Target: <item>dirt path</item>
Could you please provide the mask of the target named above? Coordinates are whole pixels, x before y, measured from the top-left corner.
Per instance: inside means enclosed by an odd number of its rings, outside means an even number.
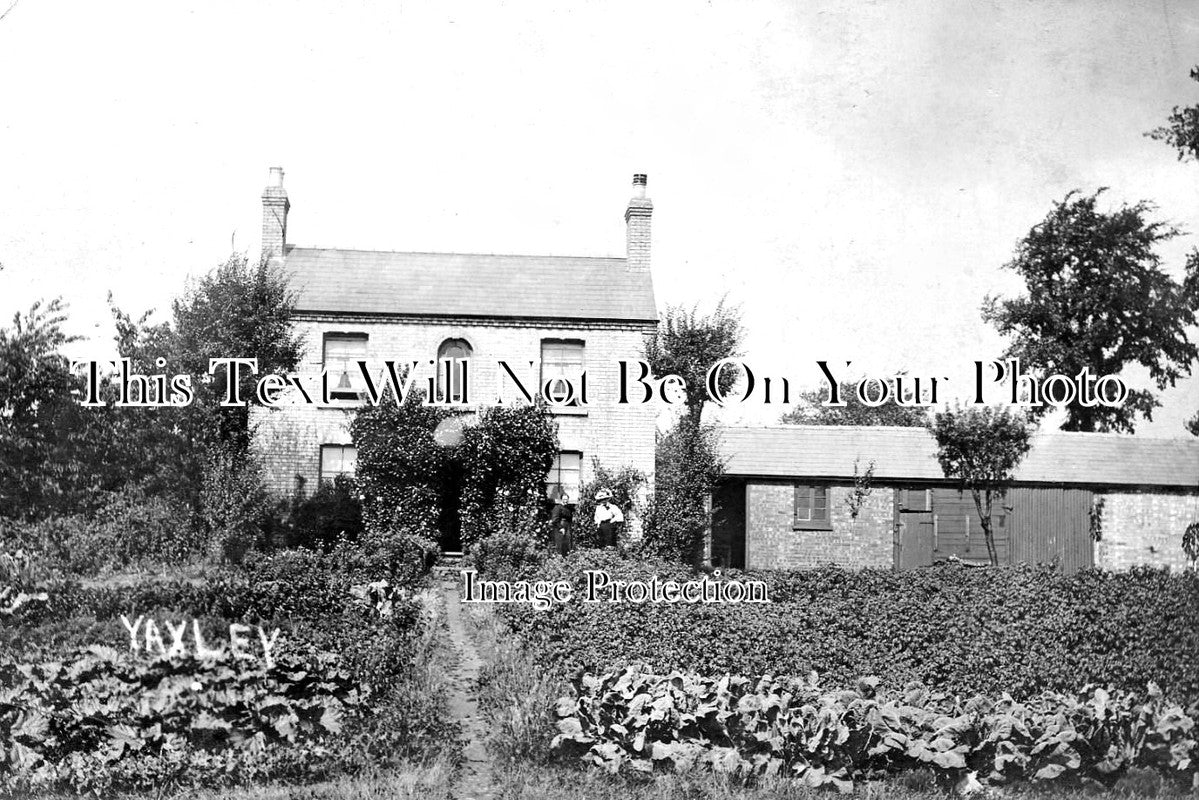
[[[464,763],[453,795],[461,800],[493,800],[496,794],[493,788],[490,761],[485,750],[486,727],[476,699],[477,681],[482,662],[466,630],[459,596],[460,586],[456,580],[446,580],[442,583],[450,641],[460,655],[452,679],[453,691],[450,700],[450,711],[462,727]]]

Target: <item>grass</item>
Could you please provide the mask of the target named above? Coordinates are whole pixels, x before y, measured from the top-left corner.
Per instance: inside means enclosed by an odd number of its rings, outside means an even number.
[[[202,800],[446,800],[455,767],[451,759],[443,757],[426,764],[400,765],[391,769],[367,772],[323,783],[300,786],[267,786],[183,794],[176,797]]]

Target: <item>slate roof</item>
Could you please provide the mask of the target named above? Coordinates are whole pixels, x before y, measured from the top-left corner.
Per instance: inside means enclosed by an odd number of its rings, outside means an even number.
[[[650,273],[627,271],[625,258],[418,253],[289,247],[283,262],[298,292],[297,313],[339,313],[433,317],[498,317],[531,319],[605,321],[653,323],[658,319]]]
[[[922,428],[836,426],[789,426],[722,428],[720,450],[726,461],[726,475],[779,478],[852,478],[855,457],[860,459],[860,471],[873,459],[875,480],[944,480],[932,435]],[[1152,486],[1196,489],[1199,484],[1199,438],[1164,439],[1112,434],[1052,432],[1035,434],[1030,452],[1015,472],[1014,481],[1077,484],[1097,486]]]

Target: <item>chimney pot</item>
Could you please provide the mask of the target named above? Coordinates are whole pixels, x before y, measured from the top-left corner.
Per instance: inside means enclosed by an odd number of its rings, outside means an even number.
[[[650,255],[651,221],[653,204],[646,196],[647,174],[638,173],[633,176],[634,196],[630,199],[625,215],[627,236],[626,265],[628,270],[635,272],[648,272],[650,268]]]
[[[285,254],[287,241],[287,217],[290,205],[287,193],[283,186],[283,167],[270,167],[269,182],[262,195],[263,211],[262,238],[262,254],[264,258],[280,257]]]

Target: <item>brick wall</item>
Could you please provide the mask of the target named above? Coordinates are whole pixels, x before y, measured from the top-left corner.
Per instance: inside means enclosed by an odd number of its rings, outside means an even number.
[[[833,485],[829,490],[831,530],[793,530],[793,489],[791,483],[751,481],[747,484],[746,513],[746,568],[790,569],[832,563],[854,567],[878,566],[887,567],[893,564],[893,489],[876,486],[866,498],[857,518],[853,520],[846,502],[852,487],[848,485]]]
[[[1123,569],[1136,565],[1150,565],[1183,568],[1189,564],[1181,547],[1182,534],[1190,523],[1199,520],[1199,495],[1193,493],[1134,492],[1118,493],[1110,492],[1096,496],[1104,499],[1102,538],[1096,544],[1096,566],[1107,569]]]
[[[636,360],[640,355],[647,330],[644,326],[580,323],[573,327],[543,327],[504,321],[484,322],[463,320],[440,322],[337,318],[309,318],[297,323],[308,350],[297,371],[312,387],[319,387],[324,333],[367,333],[367,361],[393,360],[398,363],[421,360],[420,389],[441,343],[450,338],[465,339],[472,347],[470,391],[472,401],[493,404],[499,396],[506,402],[523,402],[523,397],[495,362],[506,359],[530,391],[538,373],[529,369],[528,361],[539,361],[542,338],[583,340],[588,387],[588,406],[583,413],[556,413],[561,449],[583,452],[583,482],[593,478],[592,456],[598,456],[603,465],[616,468],[628,463],[651,475],[654,461],[656,404],[617,406],[618,372],[617,359]],[[355,407],[324,408],[301,403],[294,389],[282,399],[293,404],[276,410],[254,408],[251,419],[256,426],[255,442],[269,483],[276,491],[292,492],[298,475],[313,489],[318,477],[320,444],[350,444],[349,425]]]

